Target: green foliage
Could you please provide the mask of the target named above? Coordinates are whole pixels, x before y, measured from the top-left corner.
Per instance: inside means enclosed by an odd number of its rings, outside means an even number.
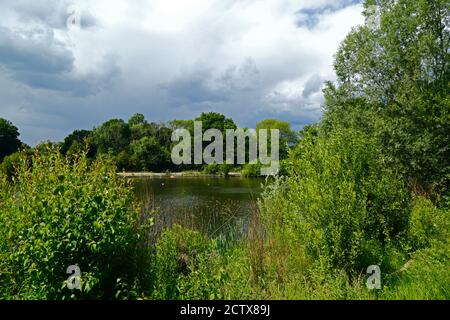
[[[295,145],[297,142],[297,134],[293,131],[289,122],[275,119],[266,119],[257,123],[256,128],[257,131],[262,129],[266,129],[270,130],[272,129],[276,129],[280,131],[280,145],[286,144],[291,145]]]
[[[218,113],[212,112],[202,113],[199,117],[194,120],[202,122],[202,128],[203,134],[210,129],[217,129],[223,134],[223,138],[224,154],[226,151],[226,130],[230,129],[235,130],[238,128],[231,118],[226,118],[226,116]],[[217,166],[221,172],[226,174],[229,167],[230,166],[222,165]],[[203,144],[203,151],[210,143],[204,141]],[[236,156],[237,150],[233,150]],[[191,134],[193,139],[195,138],[193,134]],[[194,144],[192,142],[192,147]]]
[[[54,150],[48,150],[45,154],[35,153],[30,164],[24,155],[12,182],[2,177],[0,185],[0,266],[1,296],[22,299],[86,299],[104,299],[130,297],[137,295],[145,286],[145,276],[142,271],[146,268],[145,252],[140,249],[139,242],[146,223],[138,225],[138,211],[134,204],[132,191],[124,180],[117,178],[112,165],[96,161],[91,167],[85,153],[64,157]],[[77,264],[81,270],[81,290],[70,291],[64,282],[70,277],[66,273],[67,267]]]
[[[242,176],[245,177],[260,177],[261,175],[261,170],[262,166],[259,162],[258,164],[245,164],[242,169],[241,172]]]
[[[169,151],[160,144],[155,137],[150,136],[146,136],[138,140],[133,141],[130,145],[131,162],[131,166],[138,170],[149,171],[156,171],[162,168],[167,167],[170,162],[170,155]]]
[[[237,127],[233,120],[231,118],[227,118],[223,115],[218,113],[210,112],[208,113],[202,113],[199,117],[194,120],[197,121],[202,121],[203,131],[207,131],[209,129],[217,129],[224,133],[228,129],[236,129]]]
[[[361,129],[374,135],[381,144],[394,165],[401,170],[412,184],[416,184],[425,192],[447,193],[450,175],[450,143],[449,139],[450,125],[449,117],[450,103],[448,92],[450,73],[450,32],[447,27],[450,20],[450,6],[447,0],[403,0],[397,1],[365,1],[365,7],[376,4],[380,7],[381,14],[379,28],[370,24],[369,9],[366,13],[367,23],[351,32],[342,44],[336,56],[335,69],[338,76],[337,87],[328,82],[326,90],[325,116],[324,127],[327,131],[340,127]]]
[[[431,246],[434,242],[439,241],[444,243],[450,241],[450,211],[436,208],[431,201],[423,197],[417,197],[414,202],[414,206],[411,214],[409,230],[409,238],[413,249],[415,250]]]
[[[226,130],[231,129],[235,130],[237,127],[233,120],[219,113],[203,113],[194,120],[172,120],[167,125],[147,121],[143,114],[135,114],[126,122],[120,119],[113,119],[106,122],[91,131],[87,130],[76,130],[69,135],[60,143],[61,151],[64,155],[69,154],[75,154],[88,148],[88,157],[94,159],[101,159],[114,162],[120,171],[149,171],[160,172],[176,170],[176,171],[203,170],[208,173],[221,174],[226,175],[233,167],[229,165],[218,165],[206,166],[193,164],[176,166],[172,163],[171,152],[174,144],[171,139],[173,131],[177,129],[188,129],[194,140],[194,121],[202,121],[203,127],[203,132],[213,128],[222,131],[224,138],[223,144],[226,145]],[[273,119],[268,119],[258,124],[259,128],[279,129],[281,133],[281,157],[286,158],[289,149],[295,144],[296,134],[291,129],[289,123]],[[41,152],[45,152],[47,144],[54,144],[49,141],[37,147]],[[203,147],[207,146],[209,142],[204,142]]]
[[[214,249],[213,242],[200,233],[183,228],[177,224],[172,229],[166,230],[161,237],[156,246],[156,253],[154,271],[155,281],[154,294],[154,298],[159,299],[180,299],[184,298],[197,299],[203,298],[208,299],[214,292],[208,282],[208,276],[217,268],[208,268],[208,264],[215,258],[211,255]]]
[[[256,128],[257,132],[262,129],[273,130],[271,129],[279,130],[280,137],[279,141],[280,155],[280,159],[285,159],[291,146],[293,146],[297,143],[298,139],[297,135],[291,128],[289,122],[279,120],[275,119],[267,119],[257,123]],[[269,149],[270,147],[270,138],[271,136],[269,132],[268,136],[269,142]]]
[[[0,176],[4,175],[10,179],[16,174],[17,170],[17,169],[21,164],[23,157],[30,159],[32,155],[31,150],[27,149],[25,149],[22,151],[16,152],[10,155],[5,157],[0,165]]]
[[[203,171],[206,174],[211,174],[218,175],[227,176],[229,172],[233,169],[233,166],[232,165],[224,164],[219,164],[213,163],[215,164],[205,165]]]
[[[128,125],[131,127],[133,127],[146,124],[146,122],[145,118],[143,114],[138,113],[138,114],[133,115],[128,121]]]
[[[130,190],[104,161],[98,161],[90,166],[85,154],[76,154],[85,139],[89,138],[98,150],[97,159],[114,161],[121,169],[156,170],[169,168],[172,129],[185,128],[193,134],[193,120],[174,120],[167,126],[147,122],[142,114],[136,114],[126,123],[121,120],[108,121],[92,132],[76,131],[64,141],[62,148],[69,156],[64,158],[50,149],[48,144],[39,145],[31,161],[19,153],[6,157],[1,167],[3,175],[0,180],[0,298],[122,298],[146,295],[159,299],[450,299],[449,243],[450,235],[449,189],[450,173],[450,99],[448,94],[450,70],[449,2],[445,0],[366,0],[364,4],[366,23],[352,30],[340,47],[335,60],[337,83],[327,82],[325,89],[325,116],[318,125],[307,126],[296,135],[287,122],[268,119],[257,124],[257,129],[280,129],[281,136],[282,177],[268,183],[259,204],[260,214],[252,215],[246,236],[239,242],[226,242],[222,239],[209,239],[201,233],[176,226],[163,232],[156,244],[150,269],[147,249],[139,246],[143,230],[139,225]],[[0,159],[16,151],[19,145],[17,128],[0,118]],[[213,112],[203,114],[195,120],[203,121],[203,129],[237,129],[232,119]],[[382,268],[383,289],[375,292],[366,290],[364,272],[368,266],[376,264]],[[81,292],[71,292],[65,288],[66,268],[77,263],[83,272]],[[215,164],[203,167],[206,173],[228,173],[229,166]],[[259,176],[261,165],[244,165],[243,176]],[[380,25],[376,25],[369,9],[378,4],[381,13]]]
[[[408,206],[408,194],[402,179],[396,173],[385,167],[379,148],[367,135],[350,130],[342,130],[332,134],[325,139],[303,139],[291,159],[290,176],[278,193],[267,194],[263,199],[262,210],[269,219],[281,220],[290,234],[304,243],[308,254],[326,268],[339,268],[349,272],[361,270],[368,266],[363,263],[366,255],[377,256],[372,248],[387,246],[396,241],[407,231],[409,213]],[[379,257],[372,264],[380,263],[383,259]]]
[[[88,148],[88,152],[87,156],[91,158],[95,156],[95,149],[92,142],[92,131],[86,130],[76,130],[66,137],[61,145],[61,153],[65,155],[69,153],[72,154],[76,154]]]
[[[18,138],[19,136],[19,132],[17,128],[9,121],[0,117],[0,163],[2,162],[4,157],[9,155],[15,152],[20,148],[22,144]]]
[[[194,132],[194,120],[173,120],[169,122],[170,127],[174,130],[179,129],[184,129],[189,130],[192,136]]]
[[[325,116],[317,127],[307,127],[300,132],[300,142],[283,163],[288,167],[288,178],[277,179],[266,188],[260,203],[266,239],[261,246],[268,249],[251,260],[257,262],[255,270],[264,283],[263,290],[271,297],[338,299],[449,299],[450,276],[448,265],[449,215],[448,207],[449,159],[450,106],[448,95],[450,34],[448,29],[450,4],[446,0],[420,1],[401,0],[369,1],[363,3],[366,9],[373,5],[379,5],[381,26],[374,25],[369,9],[365,11],[367,23],[353,30],[346,38],[336,55],[335,68],[338,78],[337,84],[327,83],[325,90]],[[361,272],[371,264],[380,264],[384,277],[383,290],[370,294],[365,288]],[[281,242],[297,255],[287,256],[275,244]],[[299,271],[292,265],[303,265]],[[439,209],[431,201],[438,201]],[[415,193],[413,202],[410,196]]]
[[[413,254],[410,261],[402,270],[387,277],[382,291],[380,295],[380,299],[402,300],[446,300],[450,299],[450,271],[448,264],[450,257],[449,242],[444,243],[436,243],[430,247],[425,248],[418,251]]]
[[[223,248],[220,244],[220,239],[210,240],[199,232],[183,228],[177,224],[163,233],[157,243],[155,261],[153,272],[154,278],[153,298],[160,299],[204,300],[211,299],[243,299],[252,297],[249,281],[251,275],[250,266],[245,247],[238,245],[228,248]]]
[[[122,120],[118,119],[113,119],[108,121],[103,124],[98,128],[93,131],[93,142],[99,153],[108,154],[117,154],[121,151],[128,147],[131,137],[131,131],[127,123]]]

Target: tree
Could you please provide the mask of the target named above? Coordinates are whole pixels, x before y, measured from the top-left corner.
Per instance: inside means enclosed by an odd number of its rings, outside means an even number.
[[[145,118],[143,114],[138,113],[134,115],[128,120],[128,125],[131,127],[138,125],[141,125],[146,123],[146,122]]]
[[[162,147],[155,137],[147,136],[139,140],[133,141],[130,146],[131,157],[130,161],[135,169],[145,171],[159,171],[163,169],[167,169],[170,162],[170,152]]]
[[[213,112],[210,112],[206,113],[202,113],[199,117],[194,120],[196,121],[200,121],[202,122],[203,130],[204,132],[208,130],[209,129],[217,129],[221,131],[224,135],[227,129],[231,129],[235,130],[237,127],[233,120],[230,118],[226,118],[226,116],[218,113]]]
[[[205,113],[203,112],[199,117],[194,120],[202,122],[202,129],[203,133],[210,129],[215,129],[219,130],[222,134],[223,138],[224,151],[226,152],[226,130],[230,129],[232,130],[236,130],[237,126],[231,118],[228,118],[224,115],[219,113],[211,112]],[[212,142],[203,141],[203,150]],[[234,152],[236,157],[237,149],[235,148]],[[210,170],[206,168],[207,166],[203,169]],[[228,170],[229,172],[229,168],[224,171]],[[191,136],[194,138],[194,135]]]
[[[127,123],[120,119],[113,119],[106,122],[99,127],[94,130],[93,135],[93,141],[99,153],[108,154],[106,153],[117,154],[124,149],[127,148],[130,143],[131,139],[131,131]]]
[[[66,155],[68,153],[74,153],[78,151],[83,150],[87,147],[89,148],[87,156],[91,158],[95,156],[95,149],[92,143],[92,131],[88,130],[76,130],[66,137],[61,145],[61,150],[62,154]]]
[[[326,133],[341,127],[352,127],[373,134],[381,143],[386,153],[398,169],[402,170],[411,183],[423,189],[441,191],[448,189],[450,178],[450,123],[449,119],[450,103],[448,92],[450,72],[450,33],[448,27],[450,19],[450,3],[446,0],[391,0],[377,1],[369,0],[364,3],[365,9],[366,23],[349,34],[341,46],[336,56],[335,67],[338,78],[337,85],[328,83],[325,90],[325,119],[322,127]],[[368,10],[377,4],[380,14],[380,25],[373,24],[373,10]]]
[[[286,157],[288,153],[289,148],[295,145],[298,139],[296,133],[292,130],[290,125],[288,122],[275,119],[267,119],[257,123],[256,129],[258,133],[261,129],[274,130],[279,130],[280,138],[279,144],[280,150],[280,156],[282,159]],[[270,136],[270,131],[268,134],[268,139]],[[269,144],[270,146],[270,139]]]
[[[160,145],[166,149],[169,150],[171,150],[172,143],[171,138],[172,134],[172,130],[170,128],[163,125],[160,125],[157,132],[156,136]]]
[[[9,121],[0,117],[0,162],[7,156],[12,154],[20,148],[22,144],[18,138],[20,134],[17,128]]]
[[[191,134],[192,135],[193,135],[194,129],[194,120],[173,120],[169,122],[169,127],[171,130],[184,129],[188,130]]]

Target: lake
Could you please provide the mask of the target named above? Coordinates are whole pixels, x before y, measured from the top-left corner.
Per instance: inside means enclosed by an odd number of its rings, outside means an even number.
[[[232,233],[236,236],[243,233],[247,230],[250,214],[257,212],[257,199],[261,193],[264,179],[229,177],[231,178],[202,176],[200,177],[178,177],[174,178],[164,177],[139,178],[133,180],[136,192],[150,207],[146,209],[154,212],[156,230],[161,230],[175,223],[200,231],[211,237],[226,235]]]

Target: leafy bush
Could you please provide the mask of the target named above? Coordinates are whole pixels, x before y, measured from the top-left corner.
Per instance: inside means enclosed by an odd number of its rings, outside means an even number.
[[[243,177],[260,177],[261,175],[261,171],[262,165],[258,163],[259,164],[246,164],[244,165],[242,170],[241,173]]]
[[[411,214],[409,232],[409,237],[411,245],[414,250],[427,247],[433,244],[433,242],[438,241],[444,242],[450,240],[450,211],[436,208],[431,201],[423,197],[417,197],[414,202],[413,210]]]
[[[387,277],[385,282],[381,297],[382,299],[437,300],[446,300],[450,299],[450,269],[448,266],[450,259],[450,253],[448,241],[446,242],[436,242],[431,246],[417,251],[412,254],[411,259],[400,272],[395,273]]]
[[[15,175],[16,169],[16,168],[20,163],[21,158],[24,153],[25,152],[17,152],[5,157],[0,165],[0,174],[6,175],[7,177],[11,178]],[[28,154],[27,154],[27,156],[32,156]]]
[[[171,229],[166,230],[162,235],[156,246],[156,253],[154,269],[155,284],[153,297],[157,299],[199,299],[220,298],[219,275],[212,274],[218,270],[218,255],[214,248],[214,242],[208,239],[203,235],[198,232],[187,229],[175,224]]]
[[[376,264],[382,262],[382,257],[376,253],[378,247],[386,247],[406,233],[409,214],[407,189],[401,178],[383,165],[383,159],[378,147],[368,135],[351,130],[343,130],[335,132],[326,138],[305,138],[300,144],[289,160],[291,164],[290,177],[275,190],[271,190],[263,196],[261,208],[266,221],[275,220],[274,225],[280,225],[279,231],[289,233],[305,245],[308,254],[324,268],[339,268],[349,272],[366,268],[364,257],[371,256],[377,259],[370,264]]]
[[[105,163],[95,162],[90,166],[85,153],[66,158],[61,156],[57,150],[49,149],[45,154],[35,153],[30,165],[24,155],[11,182],[2,176],[0,186],[0,277],[1,297],[44,299],[64,299],[75,298],[104,299],[130,297],[135,296],[143,290],[145,283],[142,271],[146,268],[146,253],[140,249],[139,242],[146,223],[138,225],[138,208],[133,206],[133,193],[127,182],[116,177],[114,168]],[[81,290],[69,291],[65,282],[69,275],[65,272],[70,265],[78,265],[81,270]]]
[[[217,299],[250,299],[254,297],[249,281],[251,277],[251,269],[246,246],[236,243],[231,247],[222,247],[219,239],[209,239],[199,232],[184,228],[177,224],[163,233],[156,246],[156,253],[153,270],[154,282],[152,299],[173,299],[194,300]]]
[[[226,176],[231,171],[233,167],[232,165],[224,164],[219,164],[213,163],[215,164],[205,165],[203,171],[206,174],[222,175]]]

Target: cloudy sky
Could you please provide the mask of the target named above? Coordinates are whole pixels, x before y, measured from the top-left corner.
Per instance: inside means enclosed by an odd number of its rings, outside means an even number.
[[[321,117],[322,89],[323,81],[336,79],[332,68],[333,56],[339,44],[352,27],[363,22],[361,2],[356,0],[139,0],[132,1],[90,0],[75,1],[54,0],[0,0],[0,117],[9,119],[19,128],[22,140],[32,145],[44,140],[60,140],[75,129],[90,129],[106,120],[116,117],[127,119],[134,113],[143,113],[151,122],[193,118],[203,111],[217,111],[231,117],[241,126],[253,127],[257,121],[270,117],[274,117],[290,121],[296,129]]]

